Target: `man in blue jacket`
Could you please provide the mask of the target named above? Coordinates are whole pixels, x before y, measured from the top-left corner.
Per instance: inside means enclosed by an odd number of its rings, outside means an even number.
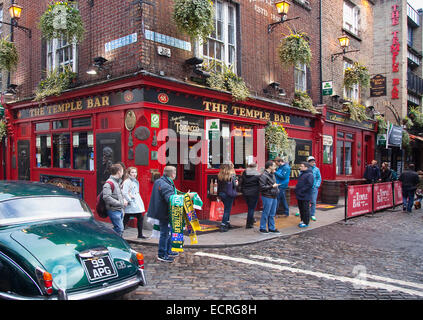
[[[160,232],[160,236],[158,248],[158,260],[171,263],[176,254],[171,251],[171,234],[169,210],[169,205],[170,197],[175,194],[176,190],[173,180],[176,178],[176,168],[172,166],[166,166],[164,169],[164,173],[162,177],[155,181],[151,195],[148,210],[148,217],[159,220]]]
[[[289,216],[289,205],[286,199],[286,190],[288,186],[290,178],[291,169],[288,162],[285,162],[283,158],[277,157],[274,161],[278,167],[276,171],[275,170],[276,183],[279,184],[279,193],[277,199],[277,209],[281,203],[283,209],[283,216]]]
[[[318,194],[318,190],[321,184],[322,179],[321,178],[321,174],[319,169],[316,165],[316,162],[314,157],[313,156],[309,156],[307,160],[309,164],[310,164],[314,179],[314,182],[312,190],[312,197],[310,202],[311,206],[310,211],[311,220],[316,221],[315,214],[316,205],[317,201]]]
[[[314,182],[314,179],[310,164],[307,162],[302,162],[300,165],[300,175],[298,179],[295,191],[296,196],[301,217],[301,222],[299,225],[300,228],[308,227],[310,218],[310,207],[311,193]]]

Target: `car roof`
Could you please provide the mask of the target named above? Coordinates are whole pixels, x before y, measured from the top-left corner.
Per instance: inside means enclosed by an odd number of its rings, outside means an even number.
[[[22,197],[45,196],[75,196],[74,194],[60,187],[49,184],[39,182],[23,181],[18,181],[0,180],[0,201],[8,200],[13,198]]]

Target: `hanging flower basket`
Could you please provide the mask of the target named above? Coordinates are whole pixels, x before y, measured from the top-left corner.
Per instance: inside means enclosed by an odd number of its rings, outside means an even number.
[[[358,84],[360,86],[365,88],[369,87],[370,83],[370,75],[368,69],[363,65],[357,62],[355,62],[352,67],[348,68],[345,69],[344,74],[344,87],[347,88],[352,88],[353,86]]]
[[[0,120],[0,143],[2,139],[6,136],[7,136],[7,125],[5,121],[4,120]]]
[[[83,25],[81,16],[79,11],[71,2],[61,1],[56,1],[51,3],[41,17],[39,24],[42,33],[42,37],[47,40],[58,39],[64,39],[70,43],[77,43],[82,41],[85,30]]]
[[[385,134],[387,129],[387,122],[384,116],[380,115],[376,115],[375,118],[377,120],[378,124],[378,133],[381,134]]]
[[[207,66],[207,64],[203,64],[203,68],[208,72],[210,72],[210,77],[207,78],[207,83],[210,87],[214,89],[226,91],[231,92],[233,101],[245,101],[250,96],[250,92],[243,79],[239,77],[232,71],[232,67],[228,67],[223,64],[214,62]]]
[[[288,135],[285,129],[281,124],[274,122],[269,122],[265,128],[265,145],[268,150],[277,154],[282,155],[284,151],[288,150],[290,146],[290,141],[289,143]]]
[[[294,96],[294,98],[291,102],[292,106],[302,109],[306,110],[314,114],[318,113],[318,112],[314,106],[312,101],[307,92],[296,90]]]
[[[417,107],[411,107],[409,111],[410,117],[413,122],[413,124],[417,126],[418,127],[423,128],[423,113],[419,110],[421,110],[421,106]]]
[[[18,63],[19,58],[17,49],[14,43],[7,40],[1,37],[0,42],[0,69],[5,70],[10,72],[11,71],[16,70]]]
[[[278,48],[278,52],[281,64],[287,66],[294,66],[300,64],[310,65],[312,55],[310,47],[308,40],[308,36],[304,33],[292,33],[282,39],[280,44]]]
[[[58,69],[56,69],[48,73],[47,77],[39,83],[38,87],[35,93],[36,95],[34,101],[40,101],[49,96],[55,95],[58,96],[65,90],[69,88],[74,79],[76,79],[76,73],[73,72],[70,67],[65,67],[61,73]]]
[[[206,39],[214,30],[214,12],[213,3],[209,0],[174,0],[174,7],[173,18],[179,30],[184,33],[190,36],[192,40],[199,38]]]
[[[359,104],[360,103],[353,101],[355,102],[352,102],[344,104],[345,108],[346,106],[347,111],[350,115],[350,119],[354,121],[361,122],[367,119],[368,118],[365,111],[366,106]]]

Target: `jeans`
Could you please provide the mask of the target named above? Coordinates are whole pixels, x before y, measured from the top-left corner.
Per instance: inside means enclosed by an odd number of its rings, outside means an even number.
[[[259,197],[258,193],[257,195],[251,196],[244,196],[248,207],[247,221],[246,224],[249,225],[253,225],[254,223],[254,212],[258,202]]]
[[[108,210],[107,212],[110,219],[113,225],[113,229],[121,238],[123,235],[124,227],[123,222],[123,218],[124,216],[123,211],[116,211]]]
[[[224,213],[223,215],[221,224],[223,225],[227,225],[229,224],[230,216],[231,209],[234,201],[234,197],[232,197],[223,192],[220,192],[219,195],[220,199],[221,198],[224,205]]]
[[[308,225],[310,220],[310,201],[308,200],[297,200],[301,218],[301,220],[304,224]]]
[[[276,212],[278,209],[280,204],[282,204],[283,208],[283,214],[287,216],[289,216],[289,206],[286,199],[286,189],[284,188],[279,188],[279,193],[277,199],[277,208]]]
[[[310,205],[311,203],[310,212],[310,216],[314,216],[315,214],[316,205],[317,201],[318,193],[318,188],[312,188],[311,198]]]
[[[160,235],[158,249],[158,256],[162,258],[164,258],[168,257],[169,253],[171,253],[172,246],[171,245],[171,228],[168,221],[164,220],[164,221],[160,220],[159,224],[160,228]]]
[[[403,200],[403,210],[406,210],[411,213],[414,202],[414,200],[415,190],[410,190],[404,189],[402,190]]]
[[[268,224],[269,230],[275,230],[275,222],[274,218],[276,214],[277,204],[277,199],[275,198],[270,198],[262,196],[263,207],[262,214],[260,222],[260,230],[267,230],[267,226]]]

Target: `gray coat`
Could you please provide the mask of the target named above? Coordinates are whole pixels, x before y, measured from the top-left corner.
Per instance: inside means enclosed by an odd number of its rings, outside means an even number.
[[[111,181],[114,185],[114,189],[112,193],[112,191],[111,185],[107,182],[103,185],[103,198],[105,202],[106,206],[106,210],[111,211],[122,211],[124,208],[124,198],[119,184],[119,180],[116,179],[112,176],[111,175],[107,181]]]
[[[128,204],[124,209],[125,213],[141,213],[145,212],[145,209],[143,201],[140,195],[139,188],[139,184],[138,180],[130,177],[123,182],[122,191],[124,198],[127,200]]]

